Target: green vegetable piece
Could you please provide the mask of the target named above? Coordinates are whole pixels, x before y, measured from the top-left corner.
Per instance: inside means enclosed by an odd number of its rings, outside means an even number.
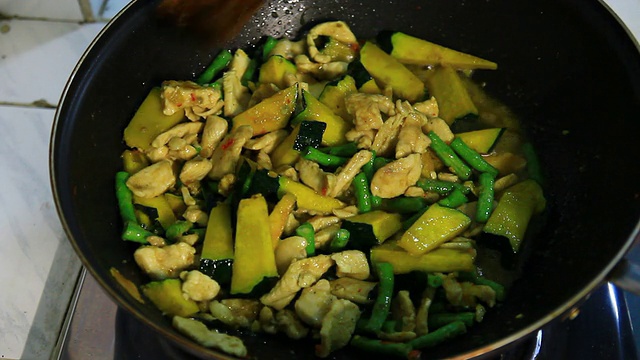
[[[470,189],[462,184],[439,180],[427,179],[420,179],[415,185],[419,187],[426,191],[435,192],[441,195],[446,195],[454,189],[458,189],[464,194],[469,194]]]
[[[485,277],[478,275],[477,271],[472,272],[460,272],[458,276],[458,280],[463,281],[468,281],[473,283],[477,285],[485,285],[491,287],[495,292],[496,296],[496,300],[501,301],[505,300],[506,292],[505,288],[503,285],[496,282],[488,279]]]
[[[232,60],[233,56],[229,50],[222,50],[212,61],[210,64],[196,80],[196,84],[202,85],[207,84],[212,82],[216,75],[226,68]]]
[[[337,167],[344,164],[349,160],[346,158],[337,156],[324,153],[318,149],[308,146],[302,154],[301,154],[303,158],[313,161],[323,166],[332,167]]]
[[[270,56],[260,67],[259,72],[259,83],[274,83],[278,88],[283,89],[287,86],[287,75],[295,75],[297,71],[295,64],[280,55]]]
[[[375,263],[376,274],[379,280],[378,295],[374,303],[370,319],[365,326],[366,332],[376,333],[380,331],[389,314],[393,292],[394,284],[394,279],[393,266],[388,263],[382,262],[380,263]]]
[[[457,137],[450,143],[450,147],[463,159],[472,167],[480,172],[490,173],[494,178],[498,175],[498,170],[491,165],[483,159],[481,155],[466,145],[462,139]]]
[[[199,266],[200,271],[222,284],[230,284],[234,254],[234,244],[230,205],[226,203],[220,203],[211,209],[203,242]]]
[[[400,343],[386,342],[376,339],[372,339],[358,335],[354,335],[350,342],[351,345],[362,350],[376,354],[376,358],[384,355],[392,357],[407,359],[413,348],[408,343]]]
[[[430,287],[437,288],[441,286],[443,282],[443,278],[440,276],[432,274],[427,274],[427,282]]]
[[[351,122],[347,121],[333,112],[330,108],[320,101],[307,91],[303,89],[302,94],[301,111],[289,122],[294,126],[304,120],[325,122],[327,125],[322,142],[323,146],[333,146],[347,143],[345,135],[353,126]]]
[[[528,142],[524,144],[523,143],[522,148],[524,156],[527,161],[527,169],[530,178],[536,181],[541,185],[544,185],[544,178],[542,168],[540,164],[539,158],[533,146],[530,142]]]
[[[386,158],[376,156],[374,159],[373,167],[373,171],[374,173],[381,168],[394,160]]]
[[[451,208],[456,208],[465,203],[468,202],[468,199],[462,191],[455,187],[450,194],[446,197],[438,201],[439,205]]]
[[[254,81],[257,68],[258,68],[259,64],[258,60],[254,58],[252,58],[249,63],[246,70],[241,79],[241,85],[246,86],[250,83],[248,82]]]
[[[402,228],[402,219],[400,214],[386,212],[379,210],[374,210],[369,212],[356,215],[345,219],[342,224],[342,228],[347,230],[352,234],[349,243],[351,248],[362,250],[367,250],[372,246],[382,243]]]
[[[126,186],[126,182],[130,176],[129,173],[122,171],[116,173],[115,179],[116,197],[117,199],[121,217],[124,222],[130,222],[134,224],[138,223],[133,202],[133,194],[130,189]]]
[[[376,156],[376,152],[375,151],[371,151],[372,155],[369,161],[363,165],[362,170],[365,174],[368,181],[370,182],[375,172],[374,169],[374,164]]]
[[[325,153],[342,157],[350,157],[358,152],[357,143],[353,142],[343,144],[329,147],[319,148],[319,150]]]
[[[330,251],[333,252],[338,252],[345,248],[348,243],[350,237],[350,233],[348,230],[344,229],[340,229],[332,240],[330,244]]]
[[[396,198],[388,199],[382,199],[380,207],[383,210],[390,212],[405,214],[418,212],[424,209],[428,205],[426,200],[420,197],[409,197],[401,196]]]
[[[317,148],[320,146],[322,139],[324,133],[327,125],[325,123],[317,121],[301,121],[299,129],[292,148],[298,151],[302,151],[308,147]]]
[[[329,108],[333,111],[332,112],[346,120],[351,120],[353,116],[346,111],[345,99],[348,95],[359,92],[358,91],[355,80],[350,75],[345,75],[342,79],[334,83],[328,83],[324,88],[318,99]]]
[[[463,180],[467,180],[471,177],[472,171],[454,152],[435,132],[431,131],[427,135],[432,141],[430,146],[435,152],[438,157],[446,166],[451,167],[456,175]]]
[[[358,209],[360,213],[365,213],[371,211],[372,207],[371,200],[372,195],[369,186],[369,182],[365,173],[360,171],[354,178],[352,182],[354,189],[357,205]]]
[[[143,228],[135,222],[125,221],[124,228],[121,237],[124,240],[136,242],[144,244],[148,244],[146,238],[150,236],[154,236],[155,234]]]
[[[315,256],[315,232],[313,227],[310,223],[306,222],[297,227],[295,231],[297,236],[300,236],[306,239],[306,250],[307,256]]]
[[[476,214],[475,218],[477,222],[482,223],[486,223],[488,220],[493,210],[495,175],[488,173],[482,173],[479,177],[479,182],[480,188],[478,198]]]
[[[473,325],[475,318],[475,312],[444,313],[432,314],[428,316],[428,325],[430,329],[437,329],[457,321],[464,323],[467,328]]]
[[[180,236],[186,233],[193,227],[193,223],[188,221],[180,220],[175,222],[166,229],[165,233],[165,237],[170,241],[174,241]]]
[[[451,339],[466,332],[466,326],[464,322],[460,321],[454,321],[428,334],[421,336],[409,341],[409,344],[414,348],[423,348],[432,347]]]
[[[266,61],[269,58],[270,54],[278,42],[278,39],[275,38],[271,36],[267,36],[262,48],[262,61]]]
[[[423,213],[427,211],[428,207],[429,206],[427,206],[422,209],[413,215],[402,222],[402,229],[406,231],[408,229],[422,216]]]

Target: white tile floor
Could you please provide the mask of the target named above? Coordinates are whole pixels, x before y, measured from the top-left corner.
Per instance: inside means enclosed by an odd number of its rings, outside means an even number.
[[[0,149],[0,214],[0,289],[12,289],[0,292],[0,359],[47,359],[52,352],[80,265],[64,236],[56,215],[48,179],[48,141],[55,108],[68,76],[86,48],[104,25],[104,21],[115,15],[129,1],[123,0],[0,0],[0,37]],[[640,0],[608,0],[610,5],[635,34],[640,34]],[[632,297],[635,305],[640,307],[639,297]],[[84,14],[80,3],[86,4]]]

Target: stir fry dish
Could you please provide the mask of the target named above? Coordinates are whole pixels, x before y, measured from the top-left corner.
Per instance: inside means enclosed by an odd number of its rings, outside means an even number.
[[[485,235],[503,239],[511,254],[520,251],[530,220],[545,209],[539,166],[513,115],[470,78],[476,70],[496,70],[498,64],[399,32],[382,32],[375,40],[359,41],[344,21],[317,24],[299,41],[268,37],[252,50],[222,50],[196,80],[169,80],[152,89],[124,131],[123,170],[116,174],[116,193],[124,228],[121,239],[137,243],[133,259],[150,280],[138,288],[112,268],[113,275],[141,302],[149,301],[171,320],[176,329],[202,345],[239,357],[255,357],[234,331],[241,330],[316,341],[315,354],[323,358],[346,345],[399,358],[415,358],[432,347],[464,333],[505,298],[505,285],[489,278],[478,263],[478,247]]]

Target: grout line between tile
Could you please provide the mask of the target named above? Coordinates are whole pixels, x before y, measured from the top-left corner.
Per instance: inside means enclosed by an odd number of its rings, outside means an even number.
[[[106,20],[90,20],[84,19],[86,20],[64,19],[55,19],[40,17],[34,17],[13,15],[11,16],[0,13],[0,21],[7,20],[15,20],[36,21],[51,22],[64,23],[68,23],[79,24],[79,25],[91,23],[102,22],[106,22]]]
[[[52,109],[56,109],[57,105],[49,103],[49,102],[43,99],[39,99],[41,100],[36,100],[30,103],[10,102],[0,101],[0,107],[4,106],[11,107],[24,107],[31,108]]]

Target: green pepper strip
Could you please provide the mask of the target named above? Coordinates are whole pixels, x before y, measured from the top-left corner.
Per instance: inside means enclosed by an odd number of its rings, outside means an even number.
[[[308,256],[315,256],[315,232],[313,227],[310,223],[306,222],[299,226],[296,230],[296,235],[300,236],[305,238],[307,244],[305,249]]]
[[[146,239],[147,237],[155,235],[149,231],[143,228],[136,223],[129,221],[125,221],[124,228],[121,237],[124,240],[136,242],[146,244],[149,242]]]
[[[477,206],[476,217],[476,221],[482,223],[487,222],[493,210],[494,190],[495,177],[489,173],[481,173],[479,177],[480,190],[479,190]]]
[[[196,80],[196,84],[202,85],[210,83],[218,73],[228,66],[231,61],[233,56],[229,50],[223,50],[214,58],[210,64]]]
[[[272,51],[276,45],[278,41],[279,40],[271,36],[267,36],[266,40],[263,46],[262,58],[264,62],[268,59],[269,55]]]
[[[402,227],[405,231],[411,227],[424,213],[429,208],[425,206],[425,207],[409,218],[408,218],[402,222]]]
[[[344,248],[345,248],[350,238],[350,232],[346,229],[339,229],[330,244],[330,248],[331,252],[336,252],[340,251]]]
[[[360,213],[365,213],[371,211],[372,207],[371,200],[372,195],[369,187],[369,183],[366,176],[365,172],[359,172],[354,178],[352,182],[354,189],[356,200],[357,206]]]
[[[439,205],[451,208],[455,208],[469,201],[468,200],[464,193],[457,188],[454,188],[452,192],[446,197],[438,201]]]
[[[428,325],[430,329],[437,329],[456,321],[460,321],[464,323],[468,327],[472,326],[474,322],[475,318],[475,313],[471,312],[462,312],[458,313],[446,313],[430,314],[428,318]]]
[[[357,144],[354,142],[351,142],[340,145],[333,146],[329,147],[325,147],[318,150],[333,155],[344,157],[350,157],[354,155],[354,154],[358,152]]]
[[[472,167],[480,172],[486,172],[492,174],[495,178],[499,173],[497,169],[484,160],[482,156],[474,150],[468,147],[461,138],[456,138],[450,143],[450,147]]]
[[[406,197],[402,196],[396,198],[390,199],[386,199],[382,200],[381,207],[385,210],[390,212],[401,213],[405,214],[408,213],[414,213],[419,211],[425,208],[427,204],[426,200],[420,197]]]
[[[505,300],[505,289],[503,285],[479,275],[475,272],[460,272],[458,276],[458,280],[471,282],[477,285],[485,285],[491,287],[495,292],[496,296],[496,300],[501,301]]]
[[[137,218],[135,214],[135,209],[133,203],[133,195],[130,189],[126,186],[126,182],[130,175],[129,173],[122,171],[116,173],[115,179],[116,195],[121,216],[124,222],[131,222],[135,224],[139,224]]]
[[[458,189],[464,194],[468,194],[470,190],[469,188],[461,184],[457,183],[439,180],[427,179],[420,179],[415,185],[419,187],[426,191],[429,191],[437,193],[441,195],[446,195],[454,189]]]
[[[400,343],[386,342],[376,339],[372,339],[358,335],[354,335],[350,342],[351,345],[362,350],[374,353],[379,356],[384,355],[407,359],[410,352],[414,349],[407,343]]]
[[[421,348],[432,347],[441,343],[447,340],[466,332],[466,327],[463,321],[454,321],[430,333],[416,338],[408,342],[413,348]]]
[[[442,277],[437,275],[431,274],[427,274],[427,282],[430,287],[436,288],[441,286],[443,282],[443,281]]]
[[[187,232],[192,228],[193,225],[194,224],[188,221],[180,220],[174,223],[167,228],[165,232],[165,237],[169,240],[174,241],[180,236]]]
[[[471,168],[463,162],[449,146],[434,132],[430,131],[427,136],[431,139],[431,147],[435,152],[436,154],[446,166],[451,168],[456,175],[461,179],[466,180],[470,178],[472,174]]]
[[[249,82],[253,80],[254,79],[254,75],[257,69],[259,64],[257,59],[254,58],[250,60],[250,61],[247,68],[244,73],[241,79],[241,83],[243,86],[247,86]]]
[[[393,266],[389,263],[383,262],[375,264],[377,275],[379,280],[378,291],[378,295],[374,303],[371,316],[365,327],[366,332],[375,333],[380,331],[389,313],[393,292],[394,282]]]
[[[337,167],[346,163],[348,160],[347,158],[326,154],[315,148],[308,146],[302,155],[305,159],[313,161],[323,166],[333,167]]]
[[[537,184],[543,185],[544,181],[544,177],[542,172],[542,168],[540,164],[539,158],[532,144],[528,142],[522,145],[523,154],[527,162],[527,168],[530,178],[539,183]]]
[[[374,163],[376,156],[376,152],[372,150],[371,152],[372,154],[371,158],[368,162],[363,165],[362,170],[366,175],[367,180],[370,182],[375,172],[374,169]]]

